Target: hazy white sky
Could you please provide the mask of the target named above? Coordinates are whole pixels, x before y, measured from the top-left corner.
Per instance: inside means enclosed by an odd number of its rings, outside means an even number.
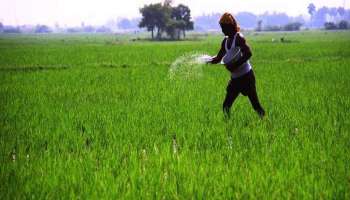
[[[130,18],[139,16],[139,8],[146,4],[162,2],[160,0],[0,0],[0,21],[4,24],[47,24],[52,25],[57,22],[61,25],[80,25],[83,21],[87,24],[103,24],[109,19],[115,19],[119,17],[125,17]],[[326,6],[336,7],[343,6],[345,2],[348,9],[350,0],[239,0],[174,0],[174,5],[182,3],[189,6],[192,11],[192,16],[197,16],[206,13],[221,12],[228,11],[234,14],[240,11],[249,11],[256,14],[260,14],[266,11],[273,12],[271,11],[285,12],[291,15],[307,14],[307,5],[312,1],[317,7]]]

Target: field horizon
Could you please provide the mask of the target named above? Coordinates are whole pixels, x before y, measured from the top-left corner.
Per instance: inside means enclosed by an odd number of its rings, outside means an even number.
[[[172,78],[169,75],[172,64],[182,56],[199,53],[213,55],[218,52],[223,36],[219,35],[196,35],[186,41],[147,41],[130,36],[118,35],[15,35],[0,35],[0,181],[0,199],[240,199],[350,199],[350,69],[350,31],[308,31],[303,32],[258,33],[250,32],[244,34],[253,52],[251,61],[256,78],[258,95],[268,115],[261,121],[252,108],[247,98],[241,95],[236,100],[231,110],[232,118],[226,121],[222,112],[222,105],[230,75],[222,65],[184,65],[187,71]]]

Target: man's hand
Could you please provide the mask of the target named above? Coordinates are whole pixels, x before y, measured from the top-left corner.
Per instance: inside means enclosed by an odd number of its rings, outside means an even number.
[[[205,63],[208,64],[214,64],[212,63],[213,59],[214,58],[211,58],[207,59]]]
[[[214,56],[216,57],[212,57],[209,63],[212,64],[217,64],[221,62],[222,57],[220,56]]]

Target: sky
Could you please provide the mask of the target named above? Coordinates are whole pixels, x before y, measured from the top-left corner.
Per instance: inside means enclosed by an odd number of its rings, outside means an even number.
[[[57,23],[61,26],[73,26],[80,25],[83,21],[85,24],[98,25],[103,25],[108,20],[120,18],[129,18],[140,17],[139,9],[146,4],[162,2],[162,0],[0,0],[0,22],[6,25],[41,24],[53,25]],[[228,12],[235,13],[243,11],[248,11],[257,14],[261,14],[266,11],[271,12],[284,12],[292,16],[303,15],[307,15],[307,7],[310,2],[314,3],[317,8],[322,6],[335,7],[343,6],[345,2],[345,7],[349,8],[350,0],[243,0],[239,1],[235,0],[173,0],[173,6],[181,3],[189,6],[194,17],[204,14]]]

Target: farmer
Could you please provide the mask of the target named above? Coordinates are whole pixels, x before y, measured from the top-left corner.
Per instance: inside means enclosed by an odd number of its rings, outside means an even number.
[[[255,77],[249,59],[252,55],[250,48],[247,44],[245,39],[241,33],[239,33],[240,28],[237,23],[234,17],[229,13],[224,13],[221,18],[219,22],[223,33],[225,37],[222,42],[220,51],[218,52],[217,56],[212,58],[208,63],[215,64],[219,63],[223,59],[226,69],[231,72],[231,78],[228,83],[226,96],[223,105],[223,109],[225,116],[230,117],[230,109],[233,103],[236,98],[240,93],[248,97],[254,109],[261,118],[266,114],[260,103],[257,95],[255,83]]]

